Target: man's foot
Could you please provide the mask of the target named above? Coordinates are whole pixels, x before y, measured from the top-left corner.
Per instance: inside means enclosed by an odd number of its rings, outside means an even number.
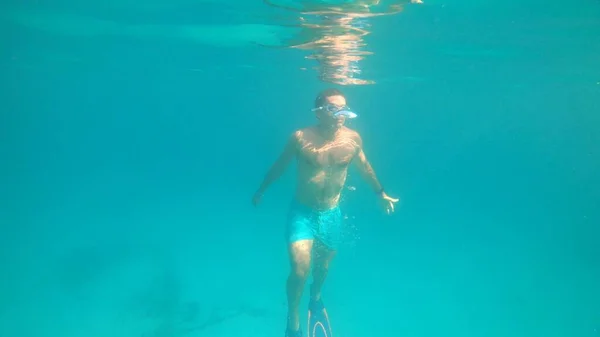
[[[321,298],[319,297],[318,299],[312,298],[310,299],[309,306],[309,310],[314,314],[318,314],[318,315],[322,314],[325,308],[325,307]]]
[[[301,337],[302,335],[299,322],[299,315],[296,313],[289,313],[288,315],[286,329],[286,337]]]
[[[302,337],[302,331],[299,329],[295,331],[293,331],[288,328],[286,331],[285,337]]]
[[[310,303],[312,303],[314,301],[318,302],[321,301],[321,295],[320,291],[318,292],[314,289],[316,289],[314,285],[314,284],[310,286]]]

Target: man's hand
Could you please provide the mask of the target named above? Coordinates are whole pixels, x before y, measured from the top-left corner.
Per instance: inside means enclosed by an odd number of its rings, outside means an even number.
[[[388,215],[392,214],[394,212],[395,208],[394,204],[398,202],[400,200],[397,198],[393,198],[389,196],[384,192],[382,192],[379,197],[380,197],[380,201],[382,205],[382,206]]]
[[[252,199],[252,203],[256,208],[261,201],[263,194],[262,192],[258,191],[254,194],[254,195]]]

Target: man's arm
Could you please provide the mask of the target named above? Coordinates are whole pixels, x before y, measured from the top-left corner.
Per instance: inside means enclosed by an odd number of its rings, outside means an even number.
[[[383,193],[383,188],[377,178],[373,168],[367,159],[365,154],[363,150],[363,146],[361,137],[357,133],[356,137],[356,141],[358,146],[356,158],[353,161],[358,169],[362,176],[376,193],[379,194]]]
[[[256,193],[258,195],[262,195],[270,185],[273,182],[279,178],[285,171],[290,162],[294,157],[296,153],[297,149],[298,140],[299,132],[297,131],[290,137],[283,151],[267,173],[262,183]]]

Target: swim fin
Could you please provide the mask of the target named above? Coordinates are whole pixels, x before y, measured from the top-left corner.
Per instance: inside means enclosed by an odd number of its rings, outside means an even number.
[[[308,315],[308,322],[307,337],[332,337],[332,334],[328,314],[326,309],[321,299],[317,300],[311,299],[309,304]]]

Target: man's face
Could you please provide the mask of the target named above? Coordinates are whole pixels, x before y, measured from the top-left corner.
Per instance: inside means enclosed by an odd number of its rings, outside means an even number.
[[[345,120],[345,116],[333,116],[334,112],[330,110],[326,109],[321,109],[317,111],[317,117],[321,122],[325,126],[338,129],[344,125]],[[343,96],[339,95],[334,95],[326,98],[327,103],[334,108],[340,109],[346,106],[346,100]]]

